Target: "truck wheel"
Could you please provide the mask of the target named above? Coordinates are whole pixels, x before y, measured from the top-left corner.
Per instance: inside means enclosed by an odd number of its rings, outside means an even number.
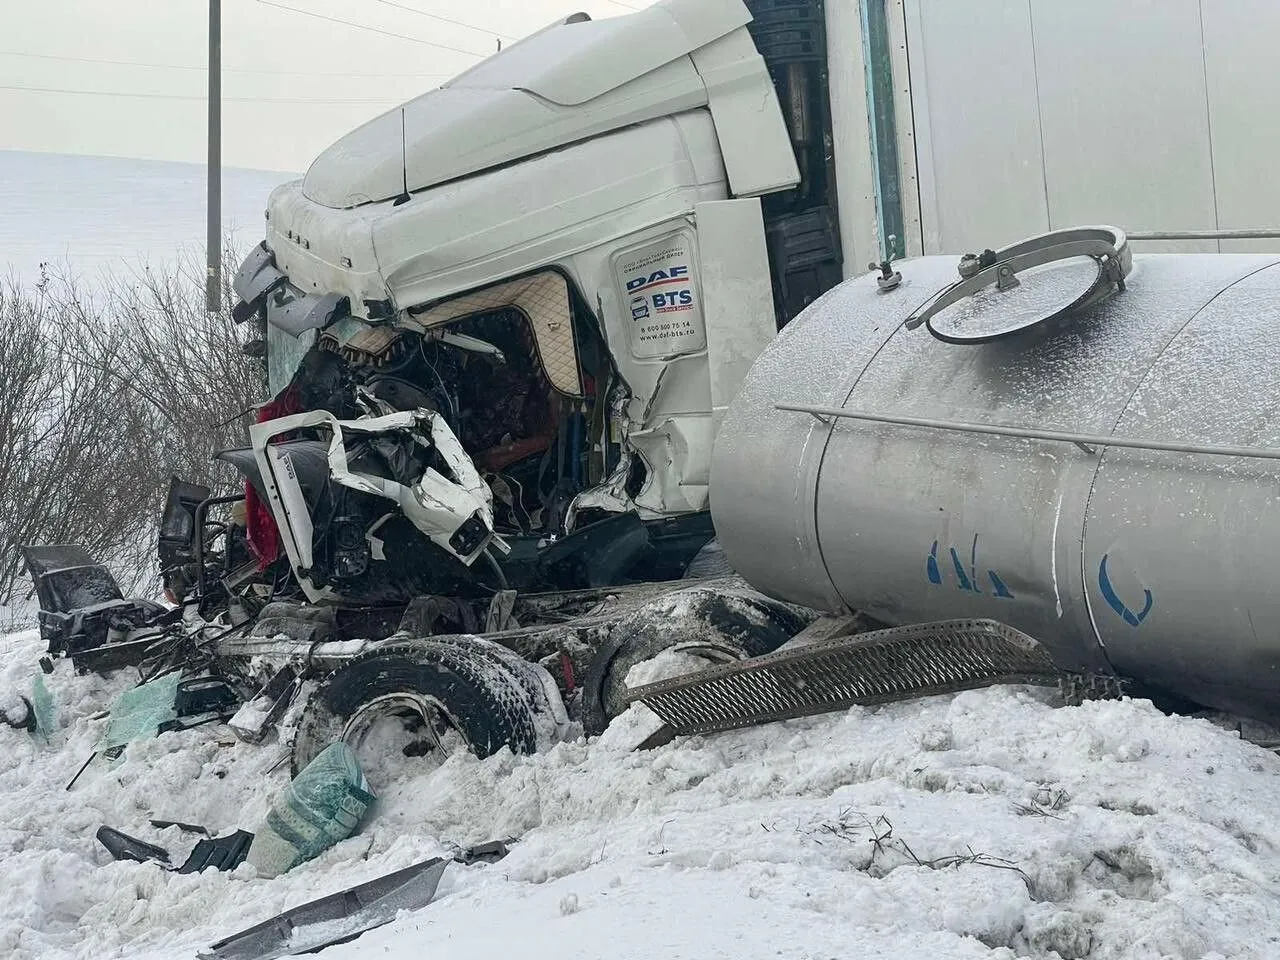
[[[386,746],[394,745],[402,756],[435,754],[439,760],[452,749],[467,749],[483,759],[506,746],[516,753],[531,753],[538,747],[538,727],[529,694],[504,665],[479,649],[469,650],[463,644],[422,640],[375,650],[358,657],[323,681],[305,708],[293,746],[292,771],[295,776],[327,745],[341,739],[355,750],[363,765],[397,758],[387,756]],[[378,750],[369,744],[371,756],[360,749],[373,736],[379,737]],[[381,739],[398,728],[400,734],[391,745]]]
[[[807,625],[808,618],[794,608],[758,594],[723,587],[700,586],[681,589],[649,602],[618,623],[594,658],[584,677],[582,707],[584,731],[589,735],[601,734],[611,719],[626,710],[626,677],[632,667],[670,649],[678,649],[705,658],[709,665],[758,656],[775,650]]]
[[[548,670],[539,664],[526,660],[509,648],[481,637],[467,635],[463,636],[434,636],[429,639],[431,643],[444,644],[482,655],[497,665],[507,676],[510,682],[523,691],[533,713],[541,747],[544,742],[560,742],[569,730],[570,722],[558,685]]]

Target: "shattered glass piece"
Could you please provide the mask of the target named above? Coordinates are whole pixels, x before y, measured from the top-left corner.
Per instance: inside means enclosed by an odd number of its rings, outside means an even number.
[[[45,683],[43,673],[37,673],[33,679],[31,700],[36,722],[34,734],[38,737],[48,742],[55,728],[56,719],[52,695]]]
[[[175,719],[177,715],[174,705],[181,674],[175,671],[127,691],[119,696],[111,708],[111,717],[102,745],[104,753],[122,747],[130,742],[155,736],[162,725]]]

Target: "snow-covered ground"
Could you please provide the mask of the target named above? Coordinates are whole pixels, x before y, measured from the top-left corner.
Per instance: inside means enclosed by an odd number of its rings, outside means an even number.
[[[27,281],[38,277],[40,263],[48,262],[90,282],[104,270],[119,272],[148,262],[157,267],[187,254],[202,258],[205,235],[205,167],[193,164],[0,150],[0,275],[12,271]],[[261,239],[266,198],[273,187],[295,176],[291,174],[229,168],[223,170],[223,224],[243,247]]]
[[[324,960],[352,958],[735,958],[1264,958],[1280,956],[1280,825],[1275,814],[1280,758],[1207,721],[1163,716],[1145,702],[1100,702],[1067,709],[1047,690],[999,688],[681,741],[648,753],[630,752],[633,718],[623,717],[602,739],[564,744],[538,757],[455,757],[435,770],[406,767],[396,783],[374,784],[382,796],[357,835],[281,878],[259,880],[247,864],[231,874],[180,876],[151,865],[112,862],[93,836],[103,822],[170,847],[179,863],[193,839],[149,827],[152,816],[255,831],[286,772],[266,772],[284,753],[280,744],[242,745],[224,728],[208,727],[134,744],[114,768],[98,760],[70,792],[64,787],[92,750],[106,720],[98,718],[130,677],[77,676],[64,661],[47,680],[56,701],[59,728],[48,746],[0,726],[0,856],[7,887],[0,904],[0,957],[189,960],[199,947],[299,903],[469,843],[512,837],[512,853],[498,864],[448,868],[436,903],[323,954]],[[0,638],[0,696],[29,689],[42,648],[35,632]]]

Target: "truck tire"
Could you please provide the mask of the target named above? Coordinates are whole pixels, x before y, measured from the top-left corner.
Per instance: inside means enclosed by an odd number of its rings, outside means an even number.
[[[472,650],[460,643],[421,640],[385,647],[359,656],[324,680],[305,707],[292,749],[292,771],[295,776],[323,749],[336,740],[350,740],[362,726],[380,717],[420,713],[426,723],[438,718],[458,733],[469,750],[483,759],[506,746],[516,753],[531,753],[538,747],[538,724],[526,687],[515,681],[507,667],[480,649]]]
[[[648,602],[618,623],[593,659],[583,680],[582,723],[588,736],[602,733],[611,719],[626,710],[626,676],[632,667],[674,647],[683,647],[713,663],[745,659],[772,652],[801,630],[810,620],[797,609],[756,593],[735,589],[724,582],[687,587]]]
[[[571,725],[561,692],[554,678],[542,665],[525,659],[510,649],[496,642],[475,635],[438,635],[430,637],[428,642],[447,645],[480,655],[489,660],[505,674],[509,682],[524,693],[534,719],[539,748],[563,740]]]

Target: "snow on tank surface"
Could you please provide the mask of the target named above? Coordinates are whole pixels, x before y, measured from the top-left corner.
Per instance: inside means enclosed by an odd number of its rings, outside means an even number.
[[[889,403],[899,404],[895,412],[948,419],[1014,423],[1064,431],[1110,433],[1119,414],[1169,347],[1177,342],[1187,327],[1211,314],[1219,297],[1240,298],[1251,286],[1280,291],[1280,277],[1264,269],[1277,262],[1275,257],[1240,255],[1136,255],[1126,289],[1064,321],[1056,334],[1039,339],[1019,337],[971,346],[941,343],[922,330],[897,332],[860,373],[848,404],[851,408],[879,410]],[[1226,309],[1217,319],[1225,326],[1235,320],[1235,345],[1267,328],[1257,311],[1242,305]],[[1216,366],[1202,358],[1183,360],[1178,369],[1183,377],[1216,379]],[[913,270],[914,263],[900,265],[905,276]],[[1232,442],[1220,434],[1217,442]]]
[[[1047,692],[999,688],[689,739],[641,754],[606,748],[603,740],[567,743],[533,756],[453,757],[440,767],[404,765],[401,783],[381,797],[358,834],[279,879],[259,880],[250,868],[180,877],[150,864],[111,863],[92,835],[102,822],[163,844],[181,861],[193,839],[148,827],[151,816],[203,823],[216,832],[256,828],[286,773],[269,770],[283,748],[240,744],[222,727],[206,727],[131,745],[116,767],[93,766],[70,793],[63,788],[95,744],[104,721],[93,719],[131,679],[75,676],[64,660],[49,679],[61,724],[48,747],[0,727],[0,851],[10,891],[0,906],[0,955],[18,960],[192,960],[198,948],[285,909],[469,843],[514,837],[511,854],[498,865],[448,868],[436,903],[322,955],[327,960],[367,957],[529,958],[822,957],[1051,958],[1270,958],[1280,942],[1280,830],[1273,813],[1280,758],[1205,720],[1164,717],[1145,702],[1090,703],[1080,708],[1053,707]],[[30,631],[0,638],[0,686],[23,690],[38,669],[41,641]]]
[[[720,541],[731,565],[759,590],[824,610],[838,609],[842,602],[821,564],[814,524],[813,488],[804,475],[822,458],[827,428],[807,414],[775,410],[775,403],[784,402],[842,407],[859,375],[911,312],[956,278],[956,258],[931,257],[900,264],[902,283],[890,293],[879,292],[873,273],[842,283],[826,292],[783,329],[752,366],[717,435],[712,462],[710,499]],[[765,511],[758,508],[765,501],[773,505]]]

